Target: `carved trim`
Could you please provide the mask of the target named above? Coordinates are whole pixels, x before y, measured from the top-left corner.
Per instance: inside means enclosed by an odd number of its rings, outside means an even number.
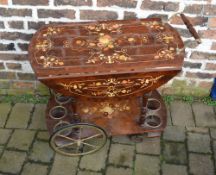
[[[58,83],[58,84],[62,89],[62,87],[66,90],[73,94],[89,97],[117,97],[126,96],[143,90],[149,88],[153,85],[160,79],[164,76],[162,75],[156,77],[150,76],[146,76],[142,78],[127,78],[129,79],[121,78],[113,78],[105,79],[93,80],[79,81],[75,81],[68,83]]]

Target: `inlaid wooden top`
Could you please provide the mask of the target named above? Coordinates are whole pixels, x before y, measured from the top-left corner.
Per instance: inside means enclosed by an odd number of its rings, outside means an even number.
[[[184,45],[177,31],[168,24],[163,24],[159,18],[151,18],[149,19],[126,20],[114,21],[106,21],[82,23],[78,23],[46,25],[39,30],[32,38],[29,48],[29,57],[33,68],[36,74],[39,79],[70,77],[91,76],[98,75],[119,74],[126,73],[149,72],[167,70],[180,70],[182,66],[184,55]]]

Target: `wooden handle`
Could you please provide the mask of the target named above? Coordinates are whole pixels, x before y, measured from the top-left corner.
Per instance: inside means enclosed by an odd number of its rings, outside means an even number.
[[[186,16],[182,13],[180,15],[184,23],[187,27],[190,32],[197,42],[199,45],[201,42],[201,40],[198,34],[191,23]]]

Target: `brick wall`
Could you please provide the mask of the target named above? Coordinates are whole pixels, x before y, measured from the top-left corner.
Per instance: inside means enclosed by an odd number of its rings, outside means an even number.
[[[36,0],[0,0],[0,89],[0,94],[35,93],[44,93],[44,88],[40,83],[36,81],[27,56],[27,50],[29,42],[32,36],[40,26],[48,23],[71,22],[95,20],[142,18],[157,16],[167,19],[175,12],[183,10],[186,15],[189,16],[195,27],[201,36],[203,42],[198,46],[194,41],[190,34],[186,29],[179,17],[172,18],[170,22],[180,33],[187,47],[184,67],[181,74],[161,88],[162,92],[168,94],[185,94],[204,95],[208,94],[212,84],[213,77],[216,77],[216,0],[127,0]]]

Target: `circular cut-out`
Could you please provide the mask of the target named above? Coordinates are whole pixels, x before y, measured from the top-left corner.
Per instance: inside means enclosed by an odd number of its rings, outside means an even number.
[[[151,110],[159,110],[161,106],[160,100],[159,102],[157,99],[150,98],[152,99],[148,99],[147,106],[148,109]]]
[[[72,97],[66,96],[64,96],[60,94],[55,94],[55,101],[59,104],[65,104],[69,103],[72,99]]]
[[[161,121],[160,117],[159,117],[155,115],[148,115],[145,120],[145,125],[152,128],[156,128],[160,126],[161,125]]]
[[[52,108],[51,108],[49,112],[49,116],[54,119],[61,119],[65,117],[66,117],[67,113],[67,109],[65,107],[61,106],[56,106]]]

